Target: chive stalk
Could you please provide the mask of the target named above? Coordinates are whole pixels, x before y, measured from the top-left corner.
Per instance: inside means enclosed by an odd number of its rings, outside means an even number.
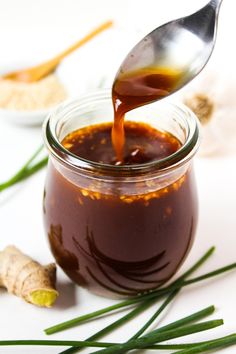
[[[152,299],[157,299],[173,291],[181,288],[219,275],[236,268],[236,262],[229,265],[218,269],[212,272],[207,273],[199,277],[184,281],[181,283],[173,283],[168,286],[152,292],[147,294],[141,295],[101,309],[75,318],[68,321],[63,322],[54,326],[48,328],[44,330],[46,334],[52,334],[75,326],[96,317],[101,316],[109,312],[117,310],[125,307],[130,306],[142,301]]]
[[[210,350],[224,348],[228,346],[235,345],[236,343],[236,334],[232,334],[227,336],[219,338],[214,340],[196,344],[193,346],[189,348],[178,351],[173,353],[174,354],[194,354],[203,353]]]
[[[86,341],[91,341],[98,339],[114,330],[115,329],[126,323],[132,319],[145,310],[154,303],[154,300],[149,300],[144,302],[143,302],[133,309],[127,314],[123,316],[109,325],[105,327],[101,330],[95,333],[91,336],[86,339]],[[57,354],[70,354],[78,352],[78,351],[83,348],[79,346],[80,347],[71,347]]]
[[[89,347],[103,347],[101,348],[112,346],[113,344],[114,343],[86,341],[65,340],[1,340],[0,342],[0,346],[80,346],[84,348]]]
[[[171,344],[159,344],[148,347],[145,349],[154,350],[174,350],[183,349],[180,351],[178,351],[171,354],[192,354],[197,352],[189,351],[190,349],[199,350],[200,346],[201,346],[202,350],[197,353],[203,353],[207,350],[216,349],[218,349],[236,344],[236,334],[234,333],[229,335],[215,339],[201,342],[186,343],[176,344],[175,343]],[[204,344],[204,349],[203,347]]]
[[[181,276],[172,284],[178,283],[186,277],[190,275],[203,265],[214,252],[215,251],[215,247],[213,246],[191,267]],[[132,310],[134,311],[133,316],[131,310],[130,314],[126,315],[117,321],[106,327],[103,330],[96,333],[91,337],[88,338],[89,341],[92,337],[92,339],[96,339],[101,337],[101,335],[104,335],[108,333],[112,330],[124,323],[135,316],[136,310]],[[71,327],[71,326],[67,327],[64,328],[64,324],[60,324],[58,328],[58,325],[57,325],[44,330],[46,334],[50,334],[55,333],[61,330],[61,331]],[[62,352],[63,354],[67,353],[71,353],[76,352],[69,349],[67,349],[67,351]],[[83,318],[88,315],[84,315],[79,318]],[[90,318],[85,318],[84,321],[85,321]],[[67,321],[63,323],[67,324],[69,322]],[[73,325],[74,327],[73,323],[72,321],[72,327]],[[91,317],[92,318],[97,316],[95,316]],[[95,312],[91,313],[94,314]],[[83,322],[83,319],[82,321],[79,322]]]
[[[223,320],[219,319],[220,320],[214,320],[195,324],[185,327],[171,329],[167,331],[159,332],[157,329],[141,337],[124,343],[118,344],[113,345],[101,350],[90,353],[92,354],[96,353],[103,354],[121,354],[134,349],[145,349],[150,345],[168,340],[185,336],[207,330],[215,328],[219,326],[223,325]]]
[[[97,332],[93,335],[87,338],[86,340],[94,340],[100,338],[106,334],[130,320],[148,307],[155,302],[155,299],[153,300],[146,301],[132,310],[127,314],[111,324],[107,326],[103,329]],[[215,250],[215,247],[211,247],[196,263],[192,266],[181,276],[176,280],[176,283],[183,280],[194,272],[208,260]],[[145,329],[146,330],[157,317],[165,308],[174,296],[177,295],[178,289],[176,292],[170,294],[168,298],[161,306],[147,323],[143,326],[143,333]],[[70,354],[78,352],[82,348],[78,347],[71,347],[59,353],[60,354]],[[133,337],[130,339],[134,339]]]
[[[217,320],[208,321],[183,327],[184,328],[173,329],[160,333],[155,330],[140,338],[124,343],[97,342],[91,341],[84,341],[62,340],[4,340],[0,341],[0,346],[13,346],[26,345],[49,346],[70,346],[93,347],[98,347],[107,348],[102,350],[98,352],[104,353],[104,350],[110,350],[105,353],[115,354],[122,353],[128,350],[145,348],[155,343],[160,342],[167,340],[181,337],[215,328],[223,324],[223,319],[215,319]]]
[[[45,166],[46,166],[48,161],[48,157],[46,157],[42,159],[35,163],[33,163],[43,149],[43,145],[41,145],[34,153],[30,158],[19,170],[19,171],[8,180],[7,181],[0,184],[0,192],[10,187],[27,178],[41,169]]]
[[[176,290],[172,292],[163,303],[151,317],[133,336],[129,339],[131,340],[135,339],[141,336],[146,330],[146,329],[150,327],[150,326],[163,311],[167,306],[174,298],[177,294],[178,294],[179,290]]]
[[[175,352],[171,354],[192,354],[203,353],[210,350],[214,349],[218,349],[222,348],[236,344],[236,333],[208,341],[178,344],[159,344],[145,347],[146,349],[153,350],[179,350]],[[78,342],[80,342],[83,348],[88,347],[110,347],[118,344],[119,343],[102,342],[75,341],[61,340],[4,340],[0,342],[0,346],[29,346],[57,346],[78,345]]]

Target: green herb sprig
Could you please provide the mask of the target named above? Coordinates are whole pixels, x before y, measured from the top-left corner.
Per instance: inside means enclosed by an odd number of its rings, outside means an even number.
[[[132,304],[137,306],[127,314],[95,334],[85,341],[57,340],[22,340],[0,341],[0,346],[19,345],[68,346],[72,347],[61,353],[72,353],[86,347],[103,348],[92,353],[117,354],[121,354],[134,349],[171,350],[177,350],[171,354],[186,354],[203,353],[212,350],[236,344],[236,334],[231,334],[223,337],[201,342],[180,344],[176,343],[167,344],[163,343],[164,341],[215,328],[223,324],[223,320],[219,319],[203,322],[195,323],[207,316],[211,315],[215,310],[214,306],[210,306],[204,309],[154,330],[144,335],[143,334],[150,325],[174,298],[178,293],[182,284],[188,285],[223,273],[236,267],[235,263],[223,267],[199,277],[188,280],[184,280],[203,264],[210,256],[213,252],[215,248],[211,248],[203,257],[178,279],[167,287],[163,288],[152,293],[133,298],[134,299],[142,297],[142,301],[136,301]],[[93,340],[107,333],[137,315],[151,305],[158,299],[166,293],[170,294],[169,295],[148,321],[142,327],[137,333],[124,343],[98,342]],[[156,297],[146,297],[154,293]]]
[[[155,298],[156,300],[172,292],[173,291],[181,288],[216,276],[236,268],[236,262],[223,267],[215,270],[215,271],[204,274],[201,276],[178,283],[179,282],[173,282],[168,286],[146,294],[137,296],[127,300],[118,303],[104,308],[69,320],[48,328],[44,330],[47,335],[52,334],[73,327],[91,319],[95,318],[116,310],[134,305],[139,302],[150,300]]]
[[[111,324],[107,326],[93,335],[87,338],[88,341],[93,340],[100,338],[106,334],[110,332],[116,328],[124,324],[128,321],[137,316],[141,312],[142,312],[152,305],[152,304],[156,302],[156,299],[150,299],[152,300],[147,300],[138,305],[135,309],[133,309],[127,314]],[[135,335],[130,339],[134,339],[139,337],[154,321],[164,310],[171,300],[178,294],[179,290],[174,290],[167,298],[161,306],[157,310],[154,314]],[[215,247],[211,247],[196,263],[181,276],[175,281],[176,284],[182,281],[192,274],[204,264],[215,251]],[[81,349],[78,347],[72,347],[59,353],[60,354],[70,354],[78,352]]]
[[[162,341],[178,337],[200,332],[217,327],[222,325],[223,320],[213,320],[181,328],[178,332],[173,330],[164,332],[160,335],[150,332],[150,334],[135,340],[129,343],[129,349],[126,343],[97,342],[64,340],[12,340],[10,341],[6,340],[0,341],[0,346],[53,346],[74,346],[84,348],[89,347],[108,348],[93,352],[95,353],[118,354],[123,353],[128,350],[135,349],[165,350],[179,350],[175,352],[171,354],[191,354],[204,353],[213,349],[219,349],[236,344],[236,334],[233,334],[219,338],[207,341],[193,343],[179,344],[172,344],[148,345],[148,343]]]
[[[154,302],[152,298],[151,300],[147,300],[143,303],[127,314],[120,319],[111,324],[87,339],[88,340],[94,340],[106,334],[117,327],[123,324],[130,319],[135,316],[136,316],[139,311],[145,308],[145,303],[147,307]],[[179,289],[172,292],[160,307],[141,329],[133,336],[130,340],[137,338],[150,326],[157,317],[164,309],[171,300],[173,296],[173,298],[178,294]],[[186,272],[183,275],[170,285],[171,286],[182,283],[186,277],[190,275],[202,265],[213,253],[216,248],[212,247],[202,256],[196,264],[195,264]],[[222,273],[222,272],[227,271],[235,267],[235,264],[234,264],[219,269],[215,271],[206,274],[206,275],[194,279],[202,280],[206,279],[211,276],[215,276]],[[72,347],[58,354],[71,354],[77,352],[80,348]],[[176,323],[176,327],[183,325],[182,321]],[[165,328],[165,329],[169,329],[169,325]],[[189,344],[188,348],[194,344]],[[177,350],[181,347],[176,347]],[[154,301],[156,300],[154,297]]]
[[[215,319],[217,320],[212,320],[175,329],[171,329],[167,331],[163,331],[154,330],[142,337],[123,343],[97,342],[91,341],[53,340],[20,340],[4,341],[0,341],[0,346],[30,345],[58,346],[65,346],[72,345],[70,346],[91,347],[100,347],[105,348],[98,352],[105,353],[114,354],[123,353],[128,350],[135,349],[139,349],[146,348],[150,345],[159,342],[181,337],[215,328],[224,324],[222,319]],[[187,317],[193,317],[195,314],[192,315]],[[205,310],[203,310],[198,312],[201,312]]]
[[[39,155],[42,151],[44,146],[40,146],[25,164],[21,167],[19,171],[18,170],[14,176],[13,176],[8,180],[0,184],[0,192],[1,192],[18,183],[26,179],[40,170],[47,165],[48,161],[48,157],[46,156],[39,160],[37,160]]]

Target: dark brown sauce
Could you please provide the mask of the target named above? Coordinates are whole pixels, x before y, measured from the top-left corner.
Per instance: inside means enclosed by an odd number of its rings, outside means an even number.
[[[54,161],[49,164],[48,176],[45,190],[44,205],[45,223],[52,251],[58,263],[75,282],[103,295],[111,294],[132,295],[158,287],[166,281],[174,274],[185,258],[192,244],[196,226],[197,212],[197,200],[193,175],[190,168],[176,172],[174,169],[163,175],[148,176],[129,181],[109,176],[95,178],[66,167],[60,166]],[[128,111],[166,96],[174,90],[179,77],[178,73],[170,70],[150,68],[126,74],[119,74],[114,83],[112,92],[115,115],[114,124],[109,123],[91,126],[72,132],[61,141],[65,148],[78,157],[103,164],[116,165],[140,165],[162,159],[176,152],[182,146],[177,138],[166,132],[159,131],[144,123],[124,122],[124,116]]]
[[[53,162],[49,166],[44,202],[45,223],[52,251],[58,263],[73,280],[97,293],[105,295],[109,294],[132,295],[160,286],[172,276],[183,261],[191,246],[195,230],[197,211],[195,188],[191,170],[175,179],[165,176],[165,182],[160,189],[160,179],[143,180],[139,182],[128,183],[126,193],[120,191],[119,181],[95,181],[70,171],[55,167]],[[170,155],[180,148],[180,142],[171,134],[159,131],[146,124],[141,123],[125,122],[126,141],[123,151],[123,163],[129,165],[153,161]],[[78,130],[68,135],[62,142],[67,149],[77,156],[97,162],[115,164],[116,160],[110,137],[113,124],[101,124]]]
[[[118,75],[114,82],[112,90],[112,95],[114,110],[114,123],[112,131],[112,142],[116,153],[117,161],[123,162],[125,140],[124,123],[124,115],[131,110],[141,106],[145,104],[153,102],[169,95],[175,88],[180,79],[180,72],[165,68],[146,68],[144,69]]]
[[[123,165],[142,164],[159,160],[176,152],[181,146],[180,141],[172,135],[166,132],[159,131],[144,123],[129,122],[129,121],[124,124],[124,129],[126,137],[125,145],[123,148]],[[87,160],[97,162],[104,164],[109,164],[113,165],[117,164],[117,160],[114,151],[111,140],[112,123],[104,123],[83,128],[73,132],[65,137],[62,143],[66,148],[76,155]]]

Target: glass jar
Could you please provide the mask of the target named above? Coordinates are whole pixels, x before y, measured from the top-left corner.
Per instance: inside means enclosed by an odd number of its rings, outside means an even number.
[[[105,165],[80,158],[63,147],[61,143],[64,137],[73,131],[83,127],[113,121],[113,111],[110,93],[106,91],[101,91],[61,105],[52,113],[44,124],[44,137],[50,156],[43,203],[45,229],[48,236],[51,249],[56,261],[70,278],[77,283],[101,295],[117,297],[131,296],[158,287],[172,277],[184,260],[192,246],[197,222],[197,197],[192,164],[192,160],[199,143],[199,126],[193,113],[183,105],[175,105],[162,101],[128,112],[125,120],[145,122],[160,130],[169,132],[180,140],[182,147],[172,155],[157,161],[139,165],[121,166]]]

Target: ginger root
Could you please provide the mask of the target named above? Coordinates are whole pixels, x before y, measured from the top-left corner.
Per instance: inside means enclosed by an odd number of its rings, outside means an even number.
[[[13,246],[9,246],[0,252],[0,286],[6,288],[8,292],[17,296],[34,305],[45,307],[51,307],[58,296],[58,293],[55,288],[56,274],[56,267],[54,263],[44,266],[41,265],[28,256],[22,253],[20,250]]]

